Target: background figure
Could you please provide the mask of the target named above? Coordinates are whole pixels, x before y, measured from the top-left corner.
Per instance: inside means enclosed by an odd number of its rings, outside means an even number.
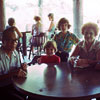
[[[73,47],[73,45],[76,45],[79,41],[79,40],[76,35],[68,31],[68,29],[72,26],[68,23],[70,22],[65,18],[61,18],[58,23],[58,27],[57,25],[59,31],[61,31],[59,33],[55,35],[54,40],[56,41],[57,45],[58,52],[57,50],[56,55],[60,56],[62,62],[66,62],[70,52],[71,52],[71,51]]]
[[[97,63],[100,62],[100,55],[99,57],[100,53],[100,41],[96,40],[96,37],[98,34],[99,29],[97,24],[89,22],[90,23],[87,23],[83,25],[81,31],[82,29],[82,33],[84,37],[84,40],[80,42],[79,43],[76,47],[72,55],[71,55],[72,57],[75,56],[73,57],[79,56],[79,58],[77,62],[78,67],[79,66],[86,67],[90,65],[94,67],[94,65],[96,69],[100,69],[100,64]],[[73,62],[75,60],[71,59],[72,64]]]
[[[9,18],[8,21],[8,25],[6,26],[6,30],[7,29],[12,26],[15,26],[15,19],[13,18]]]
[[[20,39],[22,36],[23,36],[21,32],[20,32],[16,26],[16,23],[14,18],[9,18],[8,20],[8,24],[5,29],[7,29],[11,27],[14,27]]]
[[[16,26],[16,23],[14,18],[9,18],[8,21],[8,26],[7,24],[6,29],[11,28],[9,27],[13,27],[17,33],[19,38],[22,38],[23,36],[23,35]],[[18,40],[18,43],[16,49],[19,53],[19,49],[21,46],[20,40]]]
[[[57,52],[57,46],[55,41],[50,41],[50,40],[46,42],[44,46],[44,51],[46,55],[41,56],[38,60],[39,65],[41,63],[60,63],[60,57],[56,55],[55,54],[56,50]]]
[[[48,16],[50,23],[48,30],[48,39],[50,40],[54,35],[55,29],[54,18],[54,14],[53,13],[49,13]]]
[[[42,32],[42,28],[41,19],[39,16],[35,16],[34,19],[36,23],[34,25],[33,23],[32,30],[32,34],[31,43],[32,47],[31,50],[32,48],[32,53],[34,53],[34,45],[35,45],[39,44],[37,43],[39,39],[40,41],[39,37],[38,39],[36,38],[32,38],[35,36],[41,35],[39,34]]]

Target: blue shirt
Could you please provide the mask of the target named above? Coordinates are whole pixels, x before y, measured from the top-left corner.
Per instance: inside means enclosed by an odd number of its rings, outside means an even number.
[[[6,74],[8,74],[8,72],[13,71],[14,71],[21,66],[21,65],[18,53],[16,50],[12,52],[11,59],[9,57],[4,51],[2,47],[0,49],[0,76]],[[7,79],[5,80],[1,82],[0,81],[0,86],[3,86],[8,84],[11,83],[11,79]]]

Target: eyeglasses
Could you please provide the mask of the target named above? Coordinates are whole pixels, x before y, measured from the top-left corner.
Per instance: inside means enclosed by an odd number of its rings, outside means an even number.
[[[6,39],[7,42],[14,43],[18,43],[18,39]]]

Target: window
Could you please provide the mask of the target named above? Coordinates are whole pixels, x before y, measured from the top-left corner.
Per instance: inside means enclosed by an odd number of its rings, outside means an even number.
[[[48,14],[50,13],[54,13],[54,20],[57,25],[58,20],[63,17],[65,17],[69,20],[71,25],[73,25],[73,5],[72,1],[74,0],[42,0],[42,4],[40,8],[39,6],[39,2],[38,1],[40,0],[15,0],[17,1],[13,0],[5,0],[6,14],[6,25],[7,23],[8,18],[13,17],[14,17],[16,21],[16,24],[22,32],[23,31],[31,30],[32,25],[34,22],[33,17],[36,15],[41,15],[43,26],[43,30],[46,31],[49,25]],[[71,31],[73,31],[72,27],[71,26]]]

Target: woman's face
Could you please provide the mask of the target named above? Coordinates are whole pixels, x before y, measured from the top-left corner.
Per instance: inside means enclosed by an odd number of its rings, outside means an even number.
[[[48,17],[50,21],[52,21],[52,17],[50,16]]]
[[[86,29],[84,32],[84,37],[86,42],[89,43],[93,42],[94,41],[96,36],[95,37],[95,33],[94,30],[90,28],[91,29]]]
[[[68,31],[68,25],[69,24],[65,23],[61,25],[60,28],[62,32],[64,32]]]

